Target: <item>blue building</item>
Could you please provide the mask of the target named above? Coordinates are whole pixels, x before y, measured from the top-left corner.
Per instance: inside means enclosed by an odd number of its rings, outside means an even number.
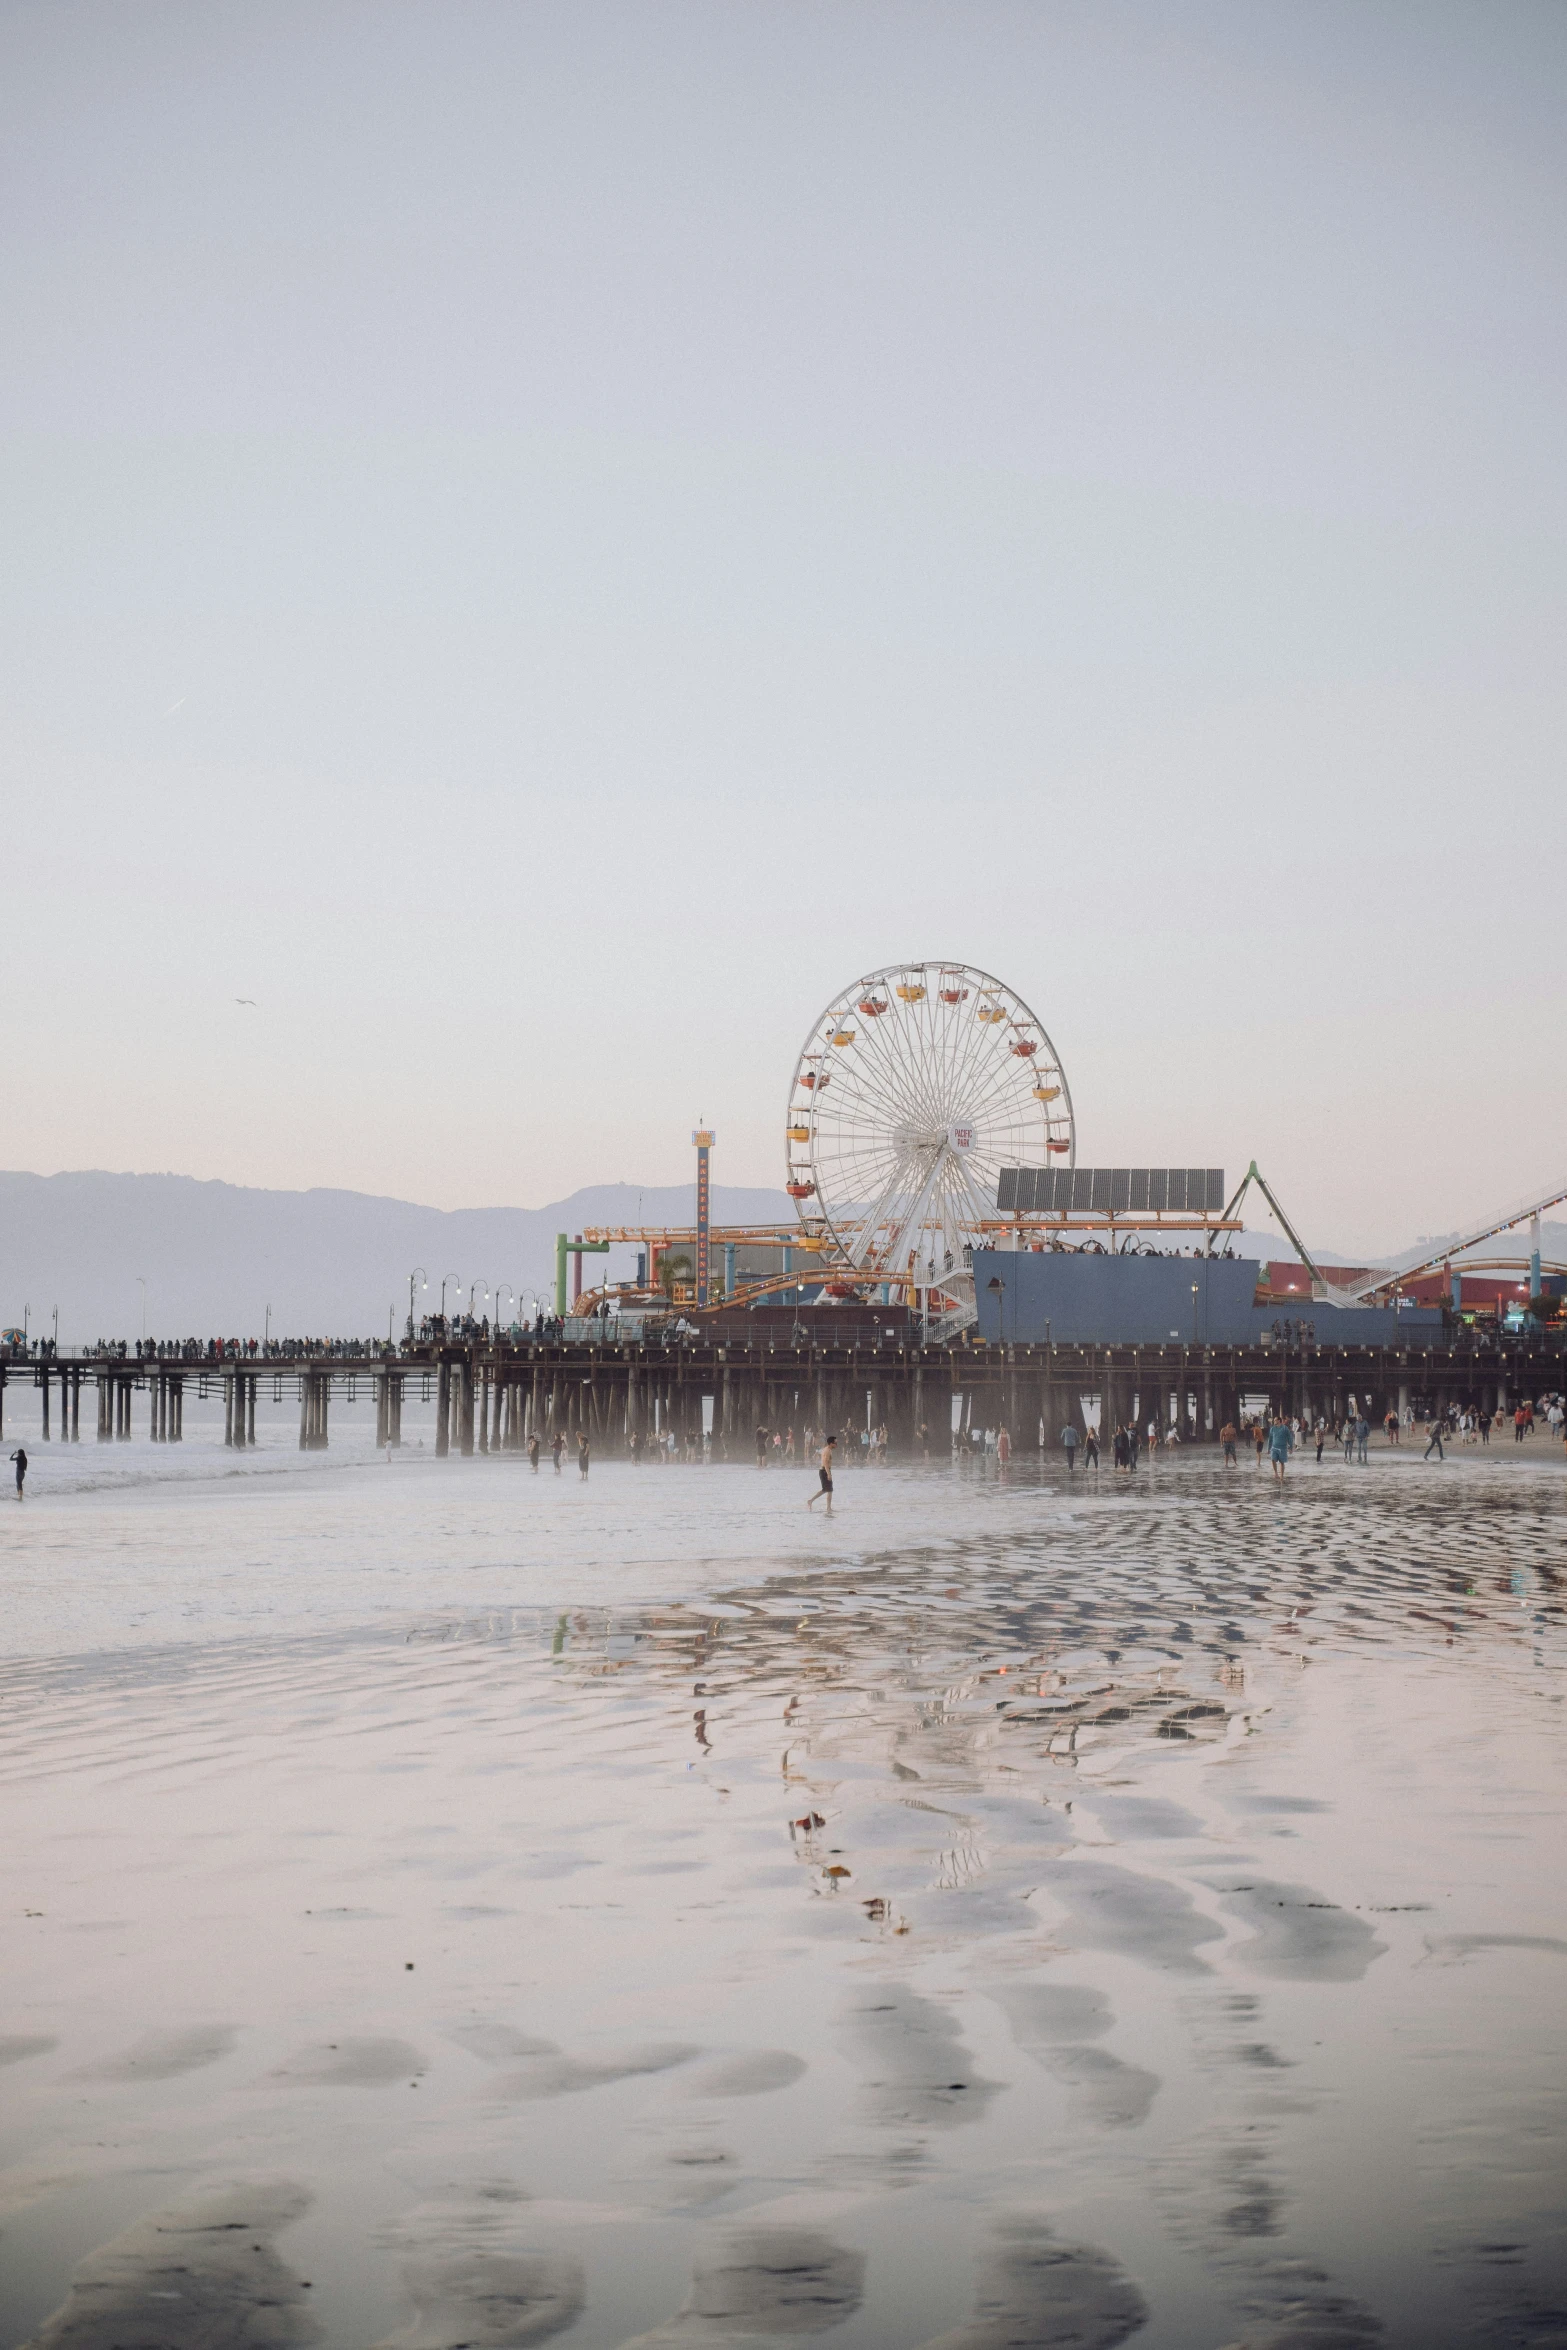
[[[1247,1346],[1256,1344],[1284,1318],[1276,1304],[1258,1308],[1253,1299],[1259,1270],[1256,1260],[1234,1257],[1116,1255],[1061,1251],[974,1250],[973,1261],[979,1336],[989,1342],[1127,1345]],[[1440,1308],[1344,1307],[1304,1299],[1287,1319],[1314,1324],[1315,1343],[1326,1346],[1376,1346],[1425,1341],[1444,1327]]]

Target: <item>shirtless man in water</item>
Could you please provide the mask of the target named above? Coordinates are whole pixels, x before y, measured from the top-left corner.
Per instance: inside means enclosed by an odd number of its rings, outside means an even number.
[[[829,1435],[822,1446],[819,1456],[819,1492],[808,1497],[807,1507],[813,1507],[817,1499],[825,1495],[828,1515],[832,1514],[833,1498],[833,1478],[832,1473],[836,1436]]]

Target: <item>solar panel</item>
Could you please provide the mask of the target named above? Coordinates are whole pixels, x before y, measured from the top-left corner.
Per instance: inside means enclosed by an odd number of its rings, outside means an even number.
[[[1061,1168],[1046,1166],[1007,1168],[999,1170],[996,1206],[1002,1214],[1060,1213],[1167,1214],[1220,1214],[1226,1202],[1224,1171],[1219,1168]]]

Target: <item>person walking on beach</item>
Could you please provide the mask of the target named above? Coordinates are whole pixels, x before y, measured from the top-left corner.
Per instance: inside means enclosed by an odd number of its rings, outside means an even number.
[[[1322,1460],[1326,1433],[1326,1421],[1319,1418],[1316,1426],[1315,1437],[1315,1461],[1319,1466]]]
[[[807,1508],[814,1507],[815,1501],[825,1495],[827,1507],[826,1514],[831,1516],[833,1504],[833,1473],[834,1447],[837,1440],[835,1435],[828,1434],[822,1446],[819,1457],[819,1492],[808,1497]]]
[[[28,1467],[28,1460],[25,1450],[19,1447],[10,1457],[15,1466],[16,1475],[15,1479],[17,1499],[21,1501]]]
[[[1100,1450],[1097,1430],[1090,1425],[1086,1433],[1085,1458],[1085,1468],[1098,1469],[1100,1458]]]
[[[1075,1474],[1075,1459],[1078,1442],[1076,1427],[1069,1422],[1061,1431],[1061,1440],[1066,1453],[1069,1476]]]
[[[565,1435],[557,1431],[552,1440],[551,1449],[555,1473],[559,1475],[562,1470],[562,1461],[565,1448]]]
[[[1368,1465],[1368,1444],[1370,1432],[1369,1423],[1362,1408],[1356,1419],[1354,1429],[1359,1465]]]
[[[755,1435],[755,1445],[757,1465],[760,1470],[768,1466],[769,1432],[765,1426],[758,1426]]]
[[[528,1456],[533,1473],[538,1474],[541,1448],[539,1436],[535,1432],[530,1439],[528,1447]]]
[[[590,1456],[590,1448],[588,1436],[585,1432],[579,1432],[578,1441],[578,1461],[580,1477],[585,1480],[589,1476]]]
[[[1266,1442],[1265,1432],[1262,1422],[1258,1421],[1253,1427],[1254,1459],[1254,1467],[1260,1469]]]
[[[1429,1460],[1433,1448],[1436,1452],[1439,1460],[1446,1460],[1443,1448],[1443,1421],[1440,1415],[1436,1415],[1432,1418],[1429,1440],[1423,1458]]]
[[[1222,1427],[1220,1433],[1223,1463],[1227,1466],[1237,1466],[1236,1444],[1237,1440],[1237,1432],[1233,1422],[1227,1420]]]
[[[1275,1420],[1269,1430],[1267,1444],[1274,1481],[1280,1486],[1284,1484],[1286,1466],[1294,1441],[1293,1431],[1287,1420]]]

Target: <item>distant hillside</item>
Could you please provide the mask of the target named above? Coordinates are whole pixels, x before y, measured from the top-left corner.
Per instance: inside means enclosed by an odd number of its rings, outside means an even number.
[[[176,1176],[83,1172],[49,1176],[0,1172],[0,1326],[20,1325],[27,1306],[33,1332],[49,1330],[58,1305],[62,1340],[140,1335],[145,1281],[146,1329],[153,1336],[261,1335],[270,1303],[272,1330],[295,1335],[375,1335],[407,1314],[409,1273],[422,1264],[430,1285],[417,1303],[432,1311],[449,1274],[448,1306],[476,1282],[550,1295],[553,1287],[555,1234],[595,1224],[689,1224],[694,1214],[694,1186],[593,1185],[539,1209],[498,1208],[446,1212],[393,1199],[338,1190],[270,1191]],[[783,1190],[714,1186],[715,1222],[793,1221],[793,1207]],[[1541,1232],[1547,1262],[1567,1258],[1567,1225],[1549,1224]],[[1240,1254],[1285,1254],[1285,1246],[1263,1230],[1244,1235]],[[1431,1253],[1434,1241],[1383,1258],[1391,1267]],[[616,1277],[631,1277],[635,1254],[627,1248],[610,1260]],[[1481,1256],[1528,1245],[1524,1227],[1506,1243],[1488,1244]]]
[[[62,1342],[142,1333],[144,1280],[149,1336],[262,1335],[268,1304],[274,1333],[372,1336],[407,1314],[409,1273],[422,1264],[430,1283],[420,1310],[434,1310],[446,1275],[448,1309],[475,1281],[548,1295],[553,1289],[556,1233],[596,1223],[691,1223],[695,1186],[596,1185],[538,1209],[504,1208],[445,1212],[393,1199],[338,1190],[270,1191],[176,1176],[83,1172],[48,1176],[0,1172],[0,1325],[21,1325],[25,1305],[33,1332],[48,1331],[57,1305]],[[714,1221],[793,1221],[793,1205],[782,1190],[714,1186]],[[618,1277],[634,1273],[634,1253],[627,1248],[610,1261]]]

